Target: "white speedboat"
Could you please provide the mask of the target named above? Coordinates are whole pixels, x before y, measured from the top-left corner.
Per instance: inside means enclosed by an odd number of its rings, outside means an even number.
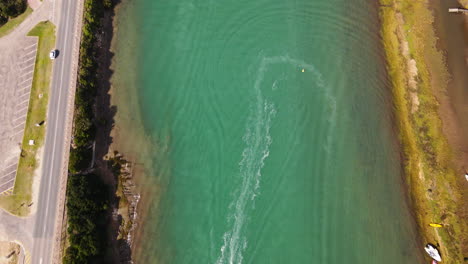
[[[430,257],[439,262],[441,262],[441,257],[436,247],[430,244],[427,244],[424,249],[428,253]]]

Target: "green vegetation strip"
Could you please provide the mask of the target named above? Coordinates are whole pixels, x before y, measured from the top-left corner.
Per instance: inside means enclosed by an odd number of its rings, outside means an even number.
[[[449,144],[442,131],[442,124],[439,114],[439,105],[435,95],[445,93],[448,75],[441,52],[436,49],[436,38],[433,26],[434,18],[425,1],[401,0],[381,0],[382,6],[380,10],[383,41],[386,52],[388,72],[392,80],[395,110],[401,143],[403,147],[405,172],[412,202],[423,239],[422,243],[430,242],[440,246],[444,263],[463,263],[463,256],[461,246],[463,239],[466,234],[462,229],[463,216],[459,215],[458,205],[461,201],[460,190],[456,185],[456,174],[451,163],[453,156]],[[410,84],[415,65],[417,68],[416,83],[414,88],[410,88]],[[445,227],[437,229],[429,227],[429,223],[441,223]],[[415,64],[409,62],[414,59]]]
[[[99,78],[96,74],[99,65],[96,59],[98,47],[97,33],[101,28],[100,22],[105,8],[110,8],[112,3],[108,0],[86,0],[84,4],[84,17],[80,50],[78,78],[75,101],[73,140],[69,162],[69,174],[67,185],[66,207],[67,211],[67,231],[68,245],[63,258],[63,264],[75,263],[79,264],[94,263],[104,263],[107,240],[107,226],[110,214],[109,203],[109,191],[98,173],[86,173],[91,163],[92,151],[92,144],[95,139],[95,120],[94,107]]]
[[[108,196],[106,190],[106,186],[97,174],[89,174],[83,175],[75,174],[70,176],[68,180],[67,201],[67,211],[69,247],[66,249],[63,263],[85,264],[88,263],[103,263],[97,259],[103,255],[106,241],[106,224],[108,220],[104,215],[108,209]]]
[[[32,86],[31,89],[29,105],[22,146],[22,151],[17,172],[13,194],[9,196],[4,196],[0,197],[0,206],[15,215],[24,216],[28,215],[32,198],[32,185],[34,173],[38,166],[37,154],[39,149],[44,145],[45,125],[38,127],[34,125],[40,122],[46,120],[46,116],[50,85],[50,80],[52,69],[52,62],[49,58],[49,53],[55,44],[55,26],[51,23],[46,21],[40,23],[28,33],[29,36],[38,36],[39,40]],[[28,143],[30,139],[35,140],[35,145],[31,146]]]
[[[20,24],[31,14],[33,10],[29,7],[28,7],[24,13],[14,18],[8,20],[8,22],[1,26],[0,27],[0,37],[2,37],[8,34]]]

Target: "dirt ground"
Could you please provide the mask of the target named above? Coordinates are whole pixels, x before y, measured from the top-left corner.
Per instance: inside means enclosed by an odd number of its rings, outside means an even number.
[[[17,264],[18,262],[20,251],[20,247],[18,244],[9,242],[0,242],[0,264]]]

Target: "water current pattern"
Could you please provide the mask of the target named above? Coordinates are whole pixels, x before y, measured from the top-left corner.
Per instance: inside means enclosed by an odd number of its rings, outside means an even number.
[[[326,89],[321,76],[312,65],[298,60],[292,59],[287,56],[277,56],[279,57],[263,58],[258,69],[258,74],[253,87],[256,100],[251,108],[245,135],[243,137],[246,147],[242,153],[242,159],[239,164],[242,181],[240,188],[233,194],[234,200],[230,206],[231,213],[228,219],[231,226],[231,230],[227,231],[223,237],[224,244],[221,248],[221,254],[216,263],[218,264],[229,263],[242,263],[242,253],[249,243],[246,238],[242,233],[242,229],[248,219],[248,210],[254,210],[254,203],[255,197],[259,194],[260,182],[265,159],[269,156],[270,152],[269,147],[272,141],[270,133],[271,123],[276,113],[275,104],[265,99],[262,92],[262,87],[271,87],[272,92],[278,89],[278,79],[274,80],[272,84],[264,84],[264,77],[265,73],[272,64],[278,64],[282,63],[287,64],[296,69],[302,69],[301,72],[305,72],[306,70],[314,75],[316,79],[315,83],[317,88],[322,89]],[[329,100],[329,105],[332,106],[329,119],[333,125],[336,109],[336,102],[329,96],[323,100]],[[331,142],[330,136],[327,141],[327,150]]]
[[[384,64],[376,2],[363,0],[227,0],[213,1],[191,0],[170,1],[156,0],[123,1],[117,19],[118,29],[115,45],[115,97],[120,98],[117,109],[116,124],[126,121],[130,130],[137,130],[136,120],[141,120],[141,129],[124,140],[142,148],[127,150],[141,153],[146,169],[145,187],[158,191],[154,199],[142,196],[141,222],[138,246],[134,250],[136,263],[181,264],[280,264],[287,263],[366,264],[415,263],[421,260],[414,229],[402,188],[400,161],[393,127],[390,87]]]

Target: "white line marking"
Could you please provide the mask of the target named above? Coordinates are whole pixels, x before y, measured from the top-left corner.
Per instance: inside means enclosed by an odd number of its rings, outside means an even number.
[[[20,71],[23,71],[32,67],[34,67],[34,64],[29,64],[29,65],[24,67],[20,67]]]
[[[65,63],[62,63],[61,73],[60,77],[59,88],[58,104],[60,103],[60,99],[62,95],[62,91],[64,68]],[[52,153],[51,158],[52,161],[55,160],[55,148],[57,140],[56,139],[57,131],[58,127],[58,123],[55,123],[54,138]],[[48,211],[49,207],[50,193],[52,192],[48,191],[46,203],[47,204],[44,219],[47,219]],[[68,30],[65,30],[65,43],[64,47],[68,47],[67,44],[68,40],[67,36],[69,32]],[[71,5],[69,3],[67,10],[67,18],[69,17],[70,12],[70,7]],[[51,176],[54,169],[54,162],[52,162],[50,173]],[[67,19],[66,21],[65,29],[68,29],[68,26],[70,19]],[[49,178],[49,187],[48,185],[49,191],[51,187],[52,181],[50,176]],[[60,111],[56,111],[55,121],[59,120],[58,119],[58,116]],[[43,232],[45,234],[47,225],[46,223]]]
[[[32,79],[32,77],[29,78],[20,82],[19,84],[21,84],[25,82],[33,80]]]
[[[20,89],[17,90],[20,91],[24,89],[28,89],[31,88],[32,84],[31,83],[27,84],[25,85],[27,86],[19,87]]]
[[[29,99],[27,99],[25,100],[18,104],[20,105],[25,103],[29,103]]]
[[[15,170],[7,174],[0,177],[0,179],[2,179],[6,177],[11,176],[13,173],[13,177],[14,176],[16,172],[16,168]]]
[[[27,61],[23,62],[19,65],[24,67],[21,68],[23,69],[22,70],[35,65],[34,64],[34,63]]]
[[[13,122],[17,120],[27,116],[27,114],[23,114],[23,115],[14,119],[13,118]]]
[[[26,51],[28,52],[24,54],[23,57],[23,58],[28,56],[28,55],[37,51],[37,49],[34,49],[30,51]]]
[[[9,183],[14,180],[14,178],[0,185],[0,187],[1,187]]]
[[[24,122],[22,123],[21,123],[13,127],[14,128],[16,128],[25,124],[25,122]]]
[[[27,87],[19,89],[15,92],[17,92],[16,95],[20,97],[24,95],[25,94],[31,93],[30,92],[30,91],[29,87]]]
[[[24,132],[23,129],[18,130],[20,131],[14,132],[13,137],[15,137]]]
[[[27,97],[23,100],[28,100],[29,102],[30,95],[29,97],[30,93],[29,92],[27,93],[25,93],[19,96],[19,98]]]
[[[17,162],[16,162],[12,164],[7,166],[7,168],[6,166],[4,170],[8,169],[9,168],[17,165]]]
[[[34,46],[37,46],[37,42],[23,49],[26,50]]]
[[[24,105],[28,105],[29,103],[29,98],[25,99],[24,99],[16,104],[16,107],[23,107]],[[21,90],[18,91],[23,94],[28,93],[30,93],[30,91],[29,91],[25,88]],[[20,94],[19,96],[21,96]],[[27,91],[24,91],[25,90]]]
[[[26,60],[21,63],[25,64],[23,63],[28,63],[36,58],[36,56],[32,56]]]
[[[3,174],[3,175],[7,175],[12,173],[16,171],[16,168],[14,168],[8,172]]]
[[[21,113],[28,109],[28,106],[27,105],[25,106],[24,107],[17,110],[16,112],[19,113],[17,112]]]
[[[25,54],[24,54],[22,58],[24,58],[28,56],[28,55],[33,53],[37,51],[35,50],[33,50],[29,52]]]
[[[28,91],[28,92],[21,95],[18,97],[21,98],[27,96],[29,99],[30,91]]]
[[[29,75],[33,73],[33,71],[30,71],[26,73],[21,75],[20,78],[24,77],[25,76]],[[32,80],[32,77],[31,78]]]
[[[30,89],[24,88],[20,90],[17,90],[18,94],[17,92],[17,96],[21,98],[23,96],[27,94],[30,94]]]

